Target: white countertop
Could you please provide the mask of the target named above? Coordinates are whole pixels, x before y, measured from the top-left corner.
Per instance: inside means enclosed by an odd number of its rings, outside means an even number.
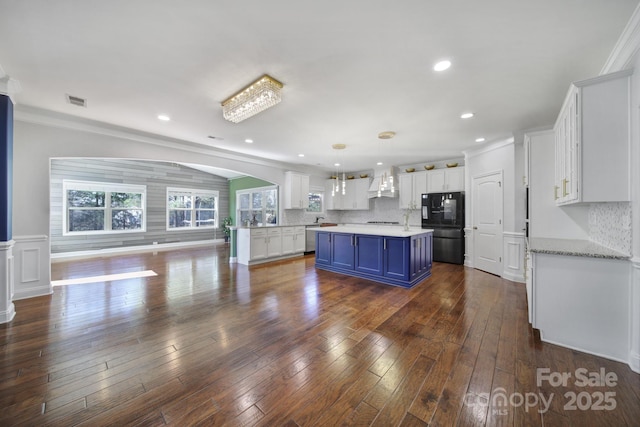
[[[424,229],[417,227],[411,227],[409,231],[404,231],[402,226],[382,226],[384,227],[373,225],[347,225],[343,226],[311,227],[306,229],[309,230],[353,234],[361,234],[382,236],[395,237],[408,237],[433,232],[433,229]]]
[[[531,238],[529,241],[529,251],[536,253],[540,253],[556,255],[582,256],[587,257],[615,259],[629,259],[630,256],[608,248],[591,241],[585,240],[560,239],[546,238]]]

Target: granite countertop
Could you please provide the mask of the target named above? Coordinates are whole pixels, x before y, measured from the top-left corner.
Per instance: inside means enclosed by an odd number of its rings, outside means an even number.
[[[620,252],[608,248],[591,241],[585,240],[562,239],[544,238],[531,238],[529,241],[529,248],[530,252],[557,255],[579,256],[599,258],[616,259],[629,259],[631,255],[626,255]]]
[[[381,227],[373,225],[351,225],[347,226],[340,226],[318,227],[307,228],[307,230],[311,230],[353,234],[361,234],[394,237],[410,237],[416,235],[433,232],[433,229],[424,229],[417,227],[411,227],[409,231],[404,231],[402,226],[387,226]]]

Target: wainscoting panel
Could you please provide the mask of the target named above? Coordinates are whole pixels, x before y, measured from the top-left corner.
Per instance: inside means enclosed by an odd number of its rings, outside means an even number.
[[[525,283],[525,271],[524,267],[525,253],[525,233],[503,232],[503,272],[502,277],[509,280],[522,283]]]
[[[6,323],[11,321],[15,315],[15,308],[12,301],[14,292],[14,261],[13,252],[15,244],[14,240],[8,241],[0,241],[0,323]]]
[[[464,228],[465,244],[465,255],[464,266],[472,268],[474,267],[473,258],[473,249],[474,245],[473,234],[473,230],[469,227]]]
[[[14,293],[13,300],[16,300],[38,296],[52,294],[52,288],[50,278],[50,270],[48,261],[49,241],[48,236],[44,235],[36,236],[14,236],[15,245],[13,249],[15,266],[14,287]]]

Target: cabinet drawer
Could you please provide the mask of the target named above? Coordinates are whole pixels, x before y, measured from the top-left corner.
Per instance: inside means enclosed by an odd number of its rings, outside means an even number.
[[[263,229],[251,229],[251,237],[266,237],[267,235],[267,230]]]

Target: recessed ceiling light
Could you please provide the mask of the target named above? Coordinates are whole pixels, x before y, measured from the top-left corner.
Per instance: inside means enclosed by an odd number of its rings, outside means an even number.
[[[158,115],[157,118],[162,121],[170,121],[170,117],[166,115],[160,114],[162,115]]]
[[[377,164],[378,166],[383,165],[383,162],[377,162]]]
[[[473,113],[469,112],[465,113],[463,113],[460,117],[460,118],[465,119],[471,118],[475,115]]]
[[[451,62],[447,60],[442,60],[435,64],[433,68],[434,68],[435,71],[442,71],[446,70],[451,67]]]
[[[485,138],[483,137],[479,137],[481,138],[478,138],[474,141],[480,143],[485,141]]]
[[[334,163],[334,166],[339,167],[340,165],[340,163]]]
[[[252,139],[245,139],[245,142],[250,144],[254,142]]]
[[[298,157],[304,157],[305,155],[301,153],[302,154],[298,154]]]

